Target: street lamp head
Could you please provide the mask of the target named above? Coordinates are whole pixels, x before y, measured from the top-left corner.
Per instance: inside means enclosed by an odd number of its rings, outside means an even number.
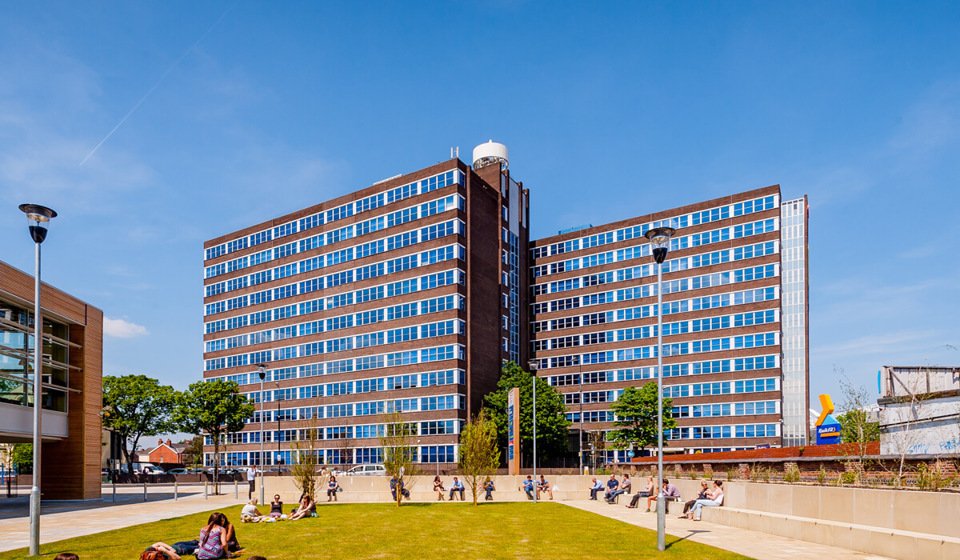
[[[652,245],[652,251],[655,259],[658,264],[662,264],[666,257],[669,247],[670,240],[676,230],[671,227],[658,227],[647,231],[645,235]]]
[[[57,216],[57,212],[45,206],[33,204],[20,204],[19,208],[26,216],[28,220],[30,234],[35,243],[40,244],[46,239],[47,229],[46,223]]]
[[[259,364],[256,366],[258,369],[258,374],[261,381],[265,381],[266,371],[266,364]]]
[[[538,368],[539,363],[538,360],[534,359],[530,359],[528,362],[528,370],[531,372],[535,372]]]

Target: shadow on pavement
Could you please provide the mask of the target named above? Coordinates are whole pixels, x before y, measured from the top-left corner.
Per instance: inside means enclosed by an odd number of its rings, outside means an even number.
[[[47,514],[87,510],[139,503],[144,503],[142,492],[133,492],[127,491],[117,493],[115,503],[112,492],[105,488],[100,500],[85,500],[45,501],[41,504],[41,514]],[[0,498],[0,519],[10,519],[29,516],[29,496],[22,495],[12,498]],[[173,500],[174,494],[172,490],[155,491],[151,492],[148,488],[148,496],[147,503],[166,500]],[[180,499],[193,496],[202,495],[204,490],[195,488],[185,488],[179,490],[178,495]]]
[[[668,549],[675,544],[687,539],[697,534],[704,533],[709,533],[712,531],[706,530],[689,530],[687,535],[675,539],[666,543],[665,544],[665,548]]]

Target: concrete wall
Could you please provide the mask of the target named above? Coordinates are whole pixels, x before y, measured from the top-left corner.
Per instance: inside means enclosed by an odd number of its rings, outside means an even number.
[[[743,481],[724,482],[725,506],[774,513],[891,529],[910,531],[960,538],[960,525],[957,521],[957,515],[960,511],[960,494],[944,492],[927,492],[919,491],[758,483]],[[681,480],[676,483],[685,497],[695,494],[699,481]]]
[[[338,501],[358,503],[390,502],[392,498],[389,489],[389,477],[375,476],[342,476],[337,479],[344,491],[338,495]],[[588,498],[592,476],[559,475],[545,477],[554,487],[554,500],[561,501]],[[522,481],[526,476],[514,476],[505,475],[492,477],[497,490],[493,493],[495,501],[526,501],[526,495],[521,489]],[[301,494],[292,477],[265,477],[265,493],[266,501],[270,501],[275,493],[279,493],[284,504],[294,503]],[[411,493],[411,500],[422,502],[436,501],[436,495],[433,491],[433,476],[415,476],[407,486]],[[326,478],[318,478],[317,501],[326,502]],[[449,491],[453,476],[441,476],[444,486]],[[465,483],[465,500],[472,500],[469,485]],[[245,483],[241,482],[241,493],[245,495]],[[227,492],[231,491],[232,483],[227,483]],[[480,499],[484,499],[481,492]]]
[[[946,454],[960,454],[960,395],[926,400],[915,406],[909,402],[895,402],[884,405],[880,411],[880,430],[881,454],[887,455]]]

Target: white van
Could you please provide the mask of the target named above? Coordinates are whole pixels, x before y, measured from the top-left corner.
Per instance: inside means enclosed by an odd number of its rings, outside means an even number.
[[[383,464],[369,464],[367,465],[359,465],[352,468],[343,473],[345,475],[372,476],[385,476],[387,473]]]

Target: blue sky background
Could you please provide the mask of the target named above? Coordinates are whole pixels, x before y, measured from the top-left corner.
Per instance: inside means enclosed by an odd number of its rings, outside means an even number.
[[[44,203],[60,211],[45,245],[44,279],[102,308],[109,319],[104,351],[106,374],[146,373],[181,388],[201,377],[202,241],[445,159],[454,145],[467,160],[473,145],[493,138],[510,146],[512,170],[533,191],[533,232],[539,237],[576,224],[598,224],[778,182],[787,198],[809,193],[811,204],[811,390],[837,392],[837,371],[875,391],[875,373],[882,364],[960,364],[960,271],[956,245],[960,237],[960,3],[915,3],[564,3],[558,2],[332,3],[327,2],[3,3],[0,13],[0,260],[32,271],[32,248],[17,203]]]

